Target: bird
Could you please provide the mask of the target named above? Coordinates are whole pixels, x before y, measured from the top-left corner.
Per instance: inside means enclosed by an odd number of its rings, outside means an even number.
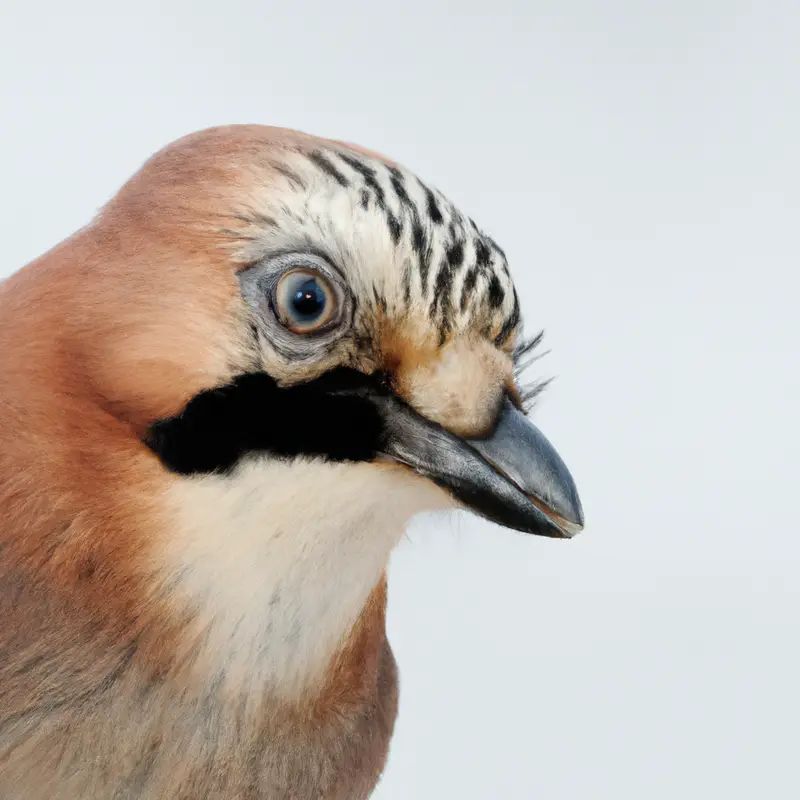
[[[415,514],[462,508],[506,528],[565,540],[582,530],[585,521],[574,480],[561,458],[527,413],[540,384],[525,386],[519,370],[541,339],[525,335],[519,297],[503,249],[440,191],[391,159],[354,144],[270,126],[231,124],[189,134],[153,154],[83,228],[0,283],[0,795],[7,800],[242,798],[354,800],[370,797],[384,770],[398,707],[397,666],[386,634],[387,562]]]

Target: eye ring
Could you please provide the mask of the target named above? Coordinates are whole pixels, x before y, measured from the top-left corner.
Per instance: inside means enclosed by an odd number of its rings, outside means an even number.
[[[331,281],[318,270],[311,267],[297,267],[286,272],[276,281],[273,291],[273,307],[280,324],[293,333],[301,335],[318,334],[331,329],[341,320],[342,305],[339,293]]]

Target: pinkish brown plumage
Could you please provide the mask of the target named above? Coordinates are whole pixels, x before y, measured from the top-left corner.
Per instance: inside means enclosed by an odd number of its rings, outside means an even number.
[[[468,219],[405,169],[359,149],[279,129],[243,126],[209,130],[183,139],[153,157],[88,226],[0,285],[0,681],[0,795],[11,800],[94,798],[365,798],[383,770],[397,707],[396,670],[385,632],[386,561],[413,513],[467,503],[503,524],[548,535],[568,535],[583,523],[578,501],[563,465],[547,454],[552,485],[505,474],[503,456],[485,449],[515,412],[514,352],[519,340],[520,311],[503,252]],[[402,438],[423,429],[442,450],[424,453]],[[286,301],[276,291],[291,279]],[[472,446],[462,440],[490,435]]]

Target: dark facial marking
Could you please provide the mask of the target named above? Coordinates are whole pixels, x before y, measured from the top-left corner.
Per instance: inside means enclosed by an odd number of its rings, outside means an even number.
[[[401,220],[395,216],[391,210],[387,207],[384,211],[387,219],[387,223],[393,243],[397,245],[401,237],[403,228]]]
[[[236,214],[232,216],[237,219],[248,224],[255,225],[261,227],[277,227],[278,224],[274,218],[258,212],[253,211],[246,214]]]
[[[350,184],[349,180],[339,171],[333,163],[326,158],[323,154],[318,151],[314,151],[309,155],[309,159],[324,173],[335,180],[341,187],[348,187]]]
[[[406,191],[403,174],[395,167],[387,166],[390,176],[390,181],[396,195],[401,204],[411,213],[416,213],[416,207]]]
[[[492,274],[488,286],[488,298],[490,307],[496,309],[502,306],[505,298],[505,292],[496,274]]]
[[[252,345],[256,351],[258,350],[260,343],[260,333],[259,328],[255,321],[251,321],[248,326]]]
[[[418,219],[414,219],[412,226],[412,247],[416,253],[421,254],[427,247],[427,238],[423,227]]]
[[[488,282],[488,300],[490,307],[497,308],[501,306],[505,297],[505,293],[496,274],[491,270],[492,256],[492,239],[481,234],[475,239],[475,264],[470,269],[466,276],[462,289],[461,302],[461,311],[465,310],[471,293],[474,289],[479,275],[486,275]]]
[[[403,269],[403,292],[406,305],[410,304],[411,292],[411,265],[409,260],[406,260]]]
[[[520,311],[518,295],[515,289],[513,291],[513,305],[511,313],[504,323],[499,334],[495,337],[494,342],[498,347],[505,343],[520,321]]]
[[[450,295],[453,279],[459,267],[463,262],[464,258],[463,242],[455,241],[447,249],[444,258],[440,266],[435,283],[434,294],[430,310],[431,316],[435,315],[438,307],[446,317],[450,307]]]
[[[419,214],[416,206],[406,190],[404,178],[401,172],[395,167],[391,166],[387,166],[390,176],[390,182],[399,201],[401,207],[412,220],[412,228],[419,225]]]
[[[369,385],[371,391],[382,391],[380,378],[367,376],[353,370],[340,368],[306,384],[281,389],[272,378],[264,373],[242,375],[226,386],[201,393],[192,399],[179,415],[154,422],[144,437],[145,444],[157,454],[167,469],[182,475],[229,472],[247,453],[263,453],[286,458],[303,455],[320,456],[332,461],[372,461],[384,443],[383,424],[373,403],[358,394],[358,388]]]
[[[420,182],[420,184],[424,191],[426,196],[427,208],[427,213],[432,222],[437,225],[443,223],[443,217],[434,194],[430,188]]]
[[[489,266],[491,259],[491,250],[487,242],[484,237],[480,237],[475,241],[476,264],[480,269],[484,269]]]
[[[385,297],[380,294],[376,288],[373,291],[375,303],[376,307],[380,309],[384,312],[387,310],[387,302]]]
[[[464,261],[464,246],[462,240],[455,240],[448,247],[436,278],[433,298],[430,309],[430,314],[433,319],[439,310],[440,314],[440,335],[439,346],[443,345],[452,326],[451,314],[452,310],[452,301],[451,294],[454,277]],[[455,235],[455,226],[450,226]]]
[[[403,230],[402,222],[388,206],[383,188],[376,178],[375,170],[348,153],[338,152],[337,154],[345,163],[362,176],[367,190],[369,190],[375,198],[376,202],[384,214],[391,237],[395,246],[399,241]]]
[[[447,250],[446,255],[447,263],[451,270],[455,271],[460,267],[464,260],[464,246],[463,241],[457,240],[451,243]]]
[[[479,273],[479,268],[477,265],[470,268],[465,277],[462,289],[460,308],[462,312],[465,310],[471,294],[476,284]]]
[[[294,189],[307,189],[306,184],[302,177],[287,166],[280,162],[274,161],[269,164],[275,171],[287,178]]]
[[[427,296],[427,285],[431,259],[432,255],[431,246],[429,239],[416,211],[412,218],[412,247],[417,255],[421,288],[423,297]]]
[[[375,177],[375,170],[362,162],[354,156],[348,153],[339,152],[338,155],[345,163],[362,176],[366,185],[375,195],[379,205],[383,206],[385,203],[385,195],[382,187]]]

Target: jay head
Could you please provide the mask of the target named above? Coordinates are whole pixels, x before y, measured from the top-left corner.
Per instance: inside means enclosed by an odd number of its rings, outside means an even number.
[[[518,297],[501,247],[443,196],[409,171],[360,148],[264,126],[212,129],[180,140],[151,158],[85,228],[0,284],[0,790],[3,798],[361,798],[370,795],[385,761],[397,706],[396,669],[385,635],[386,567],[412,515],[431,509],[466,508],[505,527],[565,539],[581,529],[583,516],[573,481],[554,449],[524,415],[525,391],[515,380],[532,343],[523,339]]]

